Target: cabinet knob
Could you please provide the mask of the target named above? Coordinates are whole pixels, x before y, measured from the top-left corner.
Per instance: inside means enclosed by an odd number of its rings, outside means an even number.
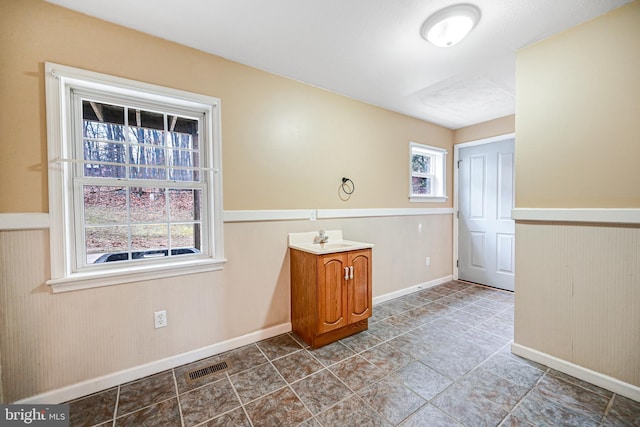
[[[353,266],[350,266],[349,269],[349,275],[350,277],[348,278],[353,279]]]
[[[344,279],[347,280],[349,279],[349,269],[348,267],[344,267],[345,272],[345,276]]]

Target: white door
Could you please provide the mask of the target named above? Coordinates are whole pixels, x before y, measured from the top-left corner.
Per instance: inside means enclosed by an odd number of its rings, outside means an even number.
[[[460,279],[508,290],[514,291],[515,233],[515,226],[510,214],[514,205],[514,139],[510,139],[459,149],[458,175],[459,179],[459,210],[458,275]]]

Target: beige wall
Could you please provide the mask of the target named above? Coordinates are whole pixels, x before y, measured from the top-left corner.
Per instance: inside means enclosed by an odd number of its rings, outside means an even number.
[[[640,2],[636,1],[596,19],[522,50],[517,56],[516,161],[516,202],[518,208],[640,208],[640,170],[637,165],[640,153]],[[515,343],[636,386],[640,387],[640,321],[638,314],[640,279],[640,238],[638,225],[576,224],[565,222],[533,222],[519,221],[516,225],[516,274]],[[546,213],[553,219],[553,210]]]
[[[625,207],[640,207],[640,169],[637,162],[640,157],[640,36],[640,2],[636,1],[610,13],[522,50],[517,54],[516,127],[517,138],[516,161],[517,166],[516,189],[518,207],[618,208]]]
[[[458,129],[454,131],[454,144],[464,143],[507,134],[515,132],[515,115],[511,115]]]
[[[326,91],[101,21],[36,0],[13,1],[1,0],[0,40],[3,58],[0,64],[0,103],[3,113],[0,117],[0,128],[13,130],[3,135],[0,150],[0,212],[48,212],[43,62],[48,61],[218,97],[222,102],[224,208],[233,210],[252,209],[417,207],[408,201],[408,144],[411,140],[450,149],[453,142],[453,131],[372,106]],[[356,191],[347,204],[339,199],[337,189],[343,175],[355,181]]]
[[[12,130],[0,135],[0,212],[48,212],[43,62],[49,61],[214,96],[222,99],[224,206],[226,210],[450,207],[452,202],[437,204],[408,204],[408,144],[411,140],[452,150],[452,131],[178,45],[96,20],[37,0],[0,0],[0,45],[3,53],[0,63],[0,128]],[[302,221],[278,221],[225,224],[225,254],[229,261],[221,271],[53,295],[44,283],[50,276],[48,230],[0,231],[0,339],[2,400],[10,402],[209,346],[289,322],[289,272],[286,233],[341,228],[346,238],[374,243],[373,293],[376,297],[451,275],[452,214],[437,215]],[[341,176],[348,176],[356,183],[356,192],[348,203],[339,200],[337,189]],[[165,329],[153,329],[153,311],[167,309],[169,325]],[[431,257],[431,267],[424,266],[425,256]]]

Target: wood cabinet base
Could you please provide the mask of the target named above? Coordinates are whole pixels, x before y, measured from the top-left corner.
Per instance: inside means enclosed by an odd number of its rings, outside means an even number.
[[[293,331],[308,344],[311,348],[315,349],[355,334],[368,329],[368,319],[362,321],[319,335],[303,336],[302,331],[298,331],[294,327]]]
[[[371,248],[346,252],[317,255],[291,248],[291,312],[292,328],[295,333],[314,349],[367,329],[372,310],[371,271]]]

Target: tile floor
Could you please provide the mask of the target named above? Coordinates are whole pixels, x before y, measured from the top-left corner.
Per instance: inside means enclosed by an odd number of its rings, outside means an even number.
[[[282,335],[116,387],[70,402],[71,426],[78,426],[340,426],[571,426],[640,426],[640,404],[569,376],[510,354],[513,331],[513,294],[459,282],[450,282],[374,306],[369,330],[313,351],[292,334]],[[185,373],[226,360],[228,368],[209,377],[188,382]]]

